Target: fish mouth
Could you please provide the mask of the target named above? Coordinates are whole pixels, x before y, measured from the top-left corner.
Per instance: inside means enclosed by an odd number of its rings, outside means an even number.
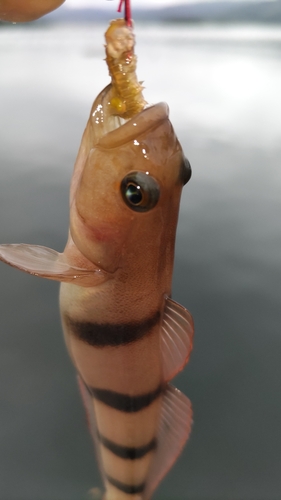
[[[94,137],[94,146],[104,149],[109,149],[118,147],[138,138],[141,135],[157,127],[169,117],[169,107],[164,101],[154,105],[146,105],[142,111],[131,118],[127,120],[113,113],[110,103],[112,88],[111,84],[102,90],[96,99],[91,109],[90,120]]]

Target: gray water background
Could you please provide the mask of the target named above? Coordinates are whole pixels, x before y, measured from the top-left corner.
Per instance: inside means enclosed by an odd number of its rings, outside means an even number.
[[[156,499],[217,500],[279,500],[281,496],[281,330],[281,258],[281,169],[281,27],[231,26],[140,26],[136,29],[139,80],[145,80],[147,101],[169,103],[171,119],[193,168],[193,178],[184,190],[178,230],[173,291],[175,299],[190,309],[195,319],[195,344],[190,363],[174,383],[192,399],[194,410],[194,425],[191,438],[180,459],[154,495]],[[108,82],[102,43],[106,26],[45,26],[36,28],[4,27],[0,34],[0,243],[23,242],[45,245],[62,251],[67,235],[69,181],[81,137],[93,99]],[[65,349],[58,318],[58,284],[26,275],[0,264],[0,500],[75,500],[84,498],[88,489],[101,484],[72,366]]]

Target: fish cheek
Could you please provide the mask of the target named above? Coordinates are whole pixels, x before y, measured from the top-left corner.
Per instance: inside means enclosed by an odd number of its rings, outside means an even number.
[[[120,185],[123,173],[125,174],[126,170],[123,151],[118,148],[116,152],[105,152],[97,148],[91,150],[88,156],[76,193],[75,199],[78,212],[85,222],[88,227],[96,227],[99,221],[104,223],[122,227],[130,217],[126,216],[126,212],[120,196]]]
[[[108,205],[108,194],[112,180],[108,166],[106,160],[103,165],[102,159],[97,158],[96,150],[92,149],[89,154],[84,167],[77,189],[75,199],[77,210],[82,219],[89,227],[94,224],[95,221],[100,215],[101,210],[104,218]],[[114,196],[113,191],[110,196]]]
[[[75,199],[71,208],[70,225],[70,229],[73,240],[77,247],[82,253],[86,257],[92,262],[104,269],[113,272],[119,266],[122,253],[122,248],[130,225],[132,221],[132,214],[124,208],[120,193],[120,184],[117,171],[111,157],[97,150],[92,150],[89,155],[77,189]]]
[[[70,220],[70,232],[75,245],[85,258],[100,268],[108,272],[113,273],[120,267],[123,253],[123,249],[126,232],[124,227],[120,228],[116,225],[102,222],[98,218],[95,225],[89,227],[79,215],[76,209],[73,208]]]

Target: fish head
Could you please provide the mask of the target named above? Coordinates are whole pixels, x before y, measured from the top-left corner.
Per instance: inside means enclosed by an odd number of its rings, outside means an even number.
[[[128,260],[133,261],[147,254],[153,267],[163,253],[173,252],[180,198],[182,188],[192,175],[189,163],[185,158],[168,116],[168,107],[164,102],[147,108],[130,120],[99,138],[94,147],[90,150],[82,170],[70,211],[70,232],[76,246],[86,258],[108,272],[114,272],[119,268],[128,265]]]

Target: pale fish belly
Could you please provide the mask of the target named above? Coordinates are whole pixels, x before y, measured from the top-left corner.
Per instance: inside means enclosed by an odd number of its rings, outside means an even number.
[[[100,466],[106,487],[106,499],[111,500],[139,496],[144,494],[149,470],[157,448],[157,434],[164,387],[160,338],[161,311],[157,311],[148,317],[136,322],[122,323],[94,323],[92,311],[87,318],[84,311],[83,320],[64,309],[62,313],[63,325],[68,349],[81,380],[80,384],[97,450]]]

